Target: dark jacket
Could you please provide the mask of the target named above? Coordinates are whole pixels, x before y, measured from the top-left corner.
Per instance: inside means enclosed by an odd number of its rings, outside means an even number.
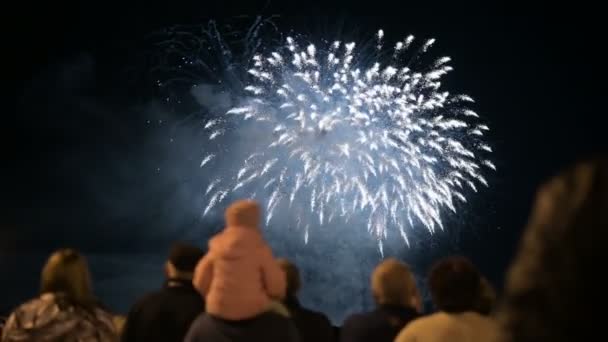
[[[148,342],[161,341],[165,342],[182,341],[192,323],[198,315],[204,312],[204,300],[194,288],[191,281],[175,280],[169,280],[161,290],[147,295],[139,300],[133,307],[129,313],[123,330],[121,341],[128,342],[144,341]]]
[[[380,306],[372,312],[353,315],[346,319],[340,333],[340,342],[347,342],[372,341],[379,342],[392,342],[403,327],[418,316],[417,312],[411,308],[396,306]]]
[[[235,321],[229,321],[214,317],[208,314],[201,314],[193,323],[183,342],[205,342],[209,341],[218,342],[249,342],[253,341],[276,342],[298,342],[300,341],[297,329],[291,320],[288,318],[273,312],[267,312],[250,319]]]
[[[333,328],[328,318],[324,314],[307,309],[302,307],[296,298],[289,298],[284,303],[289,311],[292,319],[296,326],[300,335],[301,342],[333,342]]]

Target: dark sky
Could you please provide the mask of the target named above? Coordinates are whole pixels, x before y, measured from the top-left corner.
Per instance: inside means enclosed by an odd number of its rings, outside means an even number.
[[[513,4],[463,4],[443,6],[438,1],[423,5],[418,2],[299,2],[289,5],[262,2],[202,1],[189,3],[136,1],[129,4],[108,1],[76,4],[23,5],[9,14],[16,19],[5,42],[9,60],[4,64],[9,106],[2,119],[3,180],[0,225],[0,265],[13,271],[13,281],[3,281],[6,297],[0,298],[0,313],[33,294],[43,256],[55,247],[70,245],[92,254],[135,260],[138,253],[162,255],[170,240],[190,236],[187,231],[196,224],[196,216],[171,201],[178,189],[188,188],[188,178],[177,170],[159,185],[153,170],[171,157],[172,151],[161,147],[162,127],[154,129],[142,124],[155,110],[148,105],[155,95],[146,73],[147,36],[154,31],[176,24],[201,24],[212,18],[220,20],[236,15],[277,14],[279,26],[316,34],[356,28],[364,32],[375,32],[379,27],[398,37],[412,33],[420,37],[437,37],[437,50],[453,57],[455,70],[450,77],[449,85],[475,97],[477,110],[493,129],[489,137],[498,171],[489,178],[491,185],[452,220],[459,228],[457,233],[446,233],[428,240],[428,245],[415,247],[415,257],[402,250],[392,250],[424,273],[429,263],[439,257],[456,252],[470,256],[498,287],[524,224],[537,185],[572,161],[603,151],[607,146],[603,121],[601,62],[602,58],[599,9],[586,6],[535,6]],[[118,270],[94,270],[99,277],[110,277]],[[178,219],[168,219],[178,212],[184,214]],[[115,283],[121,286],[137,288],[134,284]]]

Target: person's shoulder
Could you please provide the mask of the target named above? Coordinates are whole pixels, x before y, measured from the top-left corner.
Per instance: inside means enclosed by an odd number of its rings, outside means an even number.
[[[326,323],[331,326],[331,323],[329,319],[326,315],[321,312],[310,310],[312,316],[316,317],[319,321],[324,321],[322,322]]]
[[[501,328],[498,322],[495,317],[483,315],[476,312],[467,312],[461,315],[462,319],[454,323],[460,326],[465,326],[467,329],[480,338],[490,341],[498,341],[501,333]]]
[[[33,298],[21,304],[13,310],[7,320],[5,328],[19,329],[24,326],[35,327],[40,324],[45,324],[59,317],[65,310],[57,302],[57,298],[50,294],[46,294],[39,297]]]
[[[300,308],[300,314],[309,318],[309,319],[318,321],[320,323],[326,324],[330,326],[331,326],[331,323],[328,317],[324,314],[320,312],[316,311],[306,308]]]
[[[498,327],[498,323],[496,319],[494,317],[488,316],[483,315],[475,312],[471,313],[469,313],[470,319],[475,325],[482,326],[490,328],[496,328]]]
[[[205,328],[205,320],[209,319],[203,312],[194,319],[187,330],[186,335],[184,338],[184,342],[196,341],[203,340],[199,336]]]
[[[420,329],[424,329],[428,326],[438,324],[436,323],[445,319],[445,314],[441,312],[436,312],[438,313],[433,313],[428,315],[424,315],[418,316],[409,322],[406,326],[404,330],[406,329],[411,331],[415,331]]]
[[[339,335],[344,337],[345,340],[369,340],[377,332],[386,328],[386,317],[377,310],[352,314],[345,320]]]
[[[352,313],[346,317],[344,321],[344,325],[347,325],[345,324],[350,323],[358,321],[364,318],[365,314],[366,313]]]
[[[155,305],[161,299],[165,296],[164,289],[154,290],[143,295],[137,299],[131,308],[131,312],[136,312],[141,310],[151,305]]]
[[[372,313],[370,312],[362,312],[358,313],[354,313],[350,315],[344,320],[343,327],[358,327],[363,323],[369,323],[371,316],[372,318]]]
[[[57,301],[55,296],[51,294],[46,294],[39,297],[33,298],[19,305],[14,311],[15,312],[43,311],[43,308],[45,308],[57,305]]]
[[[97,306],[94,310],[94,312],[95,318],[99,321],[101,321],[107,325],[113,326],[116,316],[110,312],[102,308],[98,307]]]
[[[32,298],[20,304],[16,309],[18,310],[27,308],[40,306],[53,304],[54,302],[55,301],[41,299],[43,298],[35,297],[37,298]]]
[[[186,291],[178,288],[165,287],[148,293],[137,299],[131,308],[130,315],[133,315],[150,309],[157,310],[154,308],[173,308],[180,304],[189,303],[195,303],[194,301],[198,300],[201,307],[204,307],[204,300],[198,292],[194,290],[190,291]]]
[[[429,328],[429,325],[433,325],[436,320],[441,317],[436,315],[438,314],[436,313],[424,316],[419,316],[406,324],[404,328],[400,331],[395,340],[395,342],[402,342],[413,341],[423,332]]]

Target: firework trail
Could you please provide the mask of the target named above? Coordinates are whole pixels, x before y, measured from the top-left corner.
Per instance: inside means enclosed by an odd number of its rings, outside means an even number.
[[[466,106],[474,100],[466,95],[453,95],[441,90],[440,79],[451,70],[449,57],[438,58],[434,63],[417,69],[418,60],[434,43],[433,38],[416,47],[413,35],[398,42],[389,50],[384,47],[384,32],[379,30],[372,49],[357,49],[356,43],[329,42],[320,47],[310,44],[299,45],[302,39],[287,37],[284,45],[274,51],[253,56],[244,89],[248,94],[242,104],[229,110],[223,115],[205,122],[206,139],[213,141],[224,135],[232,127],[255,126],[273,140],[269,144],[252,152],[233,173],[213,179],[205,190],[206,206],[202,213],[206,215],[230,194],[235,193],[266,198],[266,225],[274,218],[280,207],[291,208],[296,204],[304,210],[290,210],[294,222],[304,230],[304,237],[307,242],[310,225],[326,225],[337,219],[346,220],[353,215],[363,215],[366,219],[368,232],[375,238],[382,254],[382,242],[391,228],[395,229],[409,246],[407,230],[421,223],[431,234],[438,228],[443,229],[441,212],[446,208],[456,213],[456,201],[466,202],[465,194],[471,190],[476,192],[478,184],[489,185],[483,175],[484,168],[496,169],[487,156],[491,149],[482,139],[489,127],[478,122],[478,115]],[[222,156],[210,153],[203,157],[200,167],[209,167]],[[305,220],[313,214],[316,222]]]

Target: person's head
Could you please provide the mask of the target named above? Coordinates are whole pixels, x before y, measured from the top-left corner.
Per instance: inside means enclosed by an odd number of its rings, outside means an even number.
[[[419,305],[418,291],[416,285],[414,276],[407,265],[393,258],[389,258],[380,263],[375,269],[372,274],[371,281],[372,292],[375,300],[378,305],[391,305],[411,307],[417,309]]]
[[[285,274],[287,286],[286,287],[286,298],[291,298],[296,297],[299,290],[301,286],[301,280],[298,268],[292,263],[285,259],[278,259],[277,261],[280,267],[281,267]]]
[[[495,306],[496,300],[496,292],[493,287],[490,283],[486,278],[482,277],[481,280],[480,296],[478,300],[477,308],[477,312],[483,315],[490,315],[493,311]]]
[[[171,279],[178,279],[189,280],[193,278],[193,274],[196,267],[201,258],[204,256],[204,251],[196,246],[185,243],[177,242],[171,246],[165,269],[167,277]]]
[[[225,220],[228,227],[234,226],[243,227],[258,228],[261,220],[261,210],[259,205],[256,201],[250,200],[239,200],[232,203],[225,212]]]
[[[480,293],[481,277],[479,273],[472,263],[467,258],[459,256],[453,256],[438,261],[432,268],[430,272],[428,282],[433,302],[438,310],[453,313],[468,311],[475,311]]]
[[[94,300],[91,277],[86,258],[74,250],[70,249],[60,249],[51,255],[44,266],[41,275],[41,293],[61,293],[77,303],[86,304],[92,304]]]
[[[597,330],[604,323],[603,314],[606,304],[601,294],[605,291],[601,280],[604,250],[608,240],[608,159],[598,159],[576,165],[557,176],[540,188],[517,253],[507,274],[504,304],[499,313],[500,321],[512,341],[570,341],[580,339],[581,332]]]

